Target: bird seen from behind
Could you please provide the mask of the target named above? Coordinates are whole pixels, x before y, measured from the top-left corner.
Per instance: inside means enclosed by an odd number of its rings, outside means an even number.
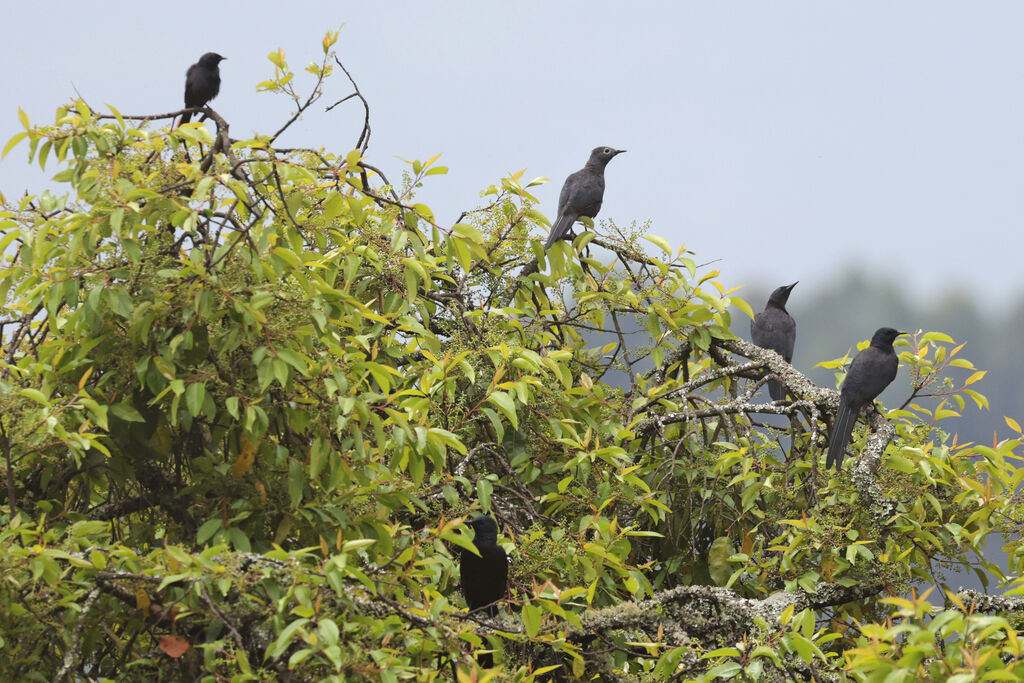
[[[569,234],[574,223],[581,217],[595,218],[602,205],[605,187],[604,170],[607,164],[617,155],[626,151],[605,146],[593,149],[589,159],[582,169],[569,175],[562,188],[559,199],[558,214],[544,246],[546,252],[555,242],[563,239]]]
[[[792,284],[778,287],[772,292],[764,310],[756,314],[750,325],[751,339],[754,344],[762,348],[774,350],[788,363],[792,361],[796,332],[795,321],[785,307],[791,292],[798,282]],[[785,400],[785,387],[775,379],[768,381],[769,394],[773,401]]]
[[[494,520],[488,516],[479,516],[465,523],[474,529],[475,535],[473,542],[480,554],[479,557],[463,547],[461,551],[460,570],[462,592],[470,612],[482,616],[495,617],[498,613],[498,602],[506,598],[508,577],[508,561],[506,551],[497,543],[498,529]],[[493,667],[493,655],[489,653],[482,653],[477,657],[481,667],[488,668]]]
[[[895,379],[899,359],[892,344],[899,335],[907,334],[885,326],[875,332],[868,347],[858,353],[851,364],[840,390],[840,401],[831,435],[825,467],[836,466],[837,470],[841,468],[846,448],[861,409],[872,404],[873,400]]]
[[[209,52],[202,55],[198,62],[190,66],[186,74],[184,102],[186,108],[199,107],[204,106],[218,95],[221,82],[219,67],[219,63],[227,58],[213,52]],[[181,125],[190,122],[192,115],[190,111],[181,116]]]

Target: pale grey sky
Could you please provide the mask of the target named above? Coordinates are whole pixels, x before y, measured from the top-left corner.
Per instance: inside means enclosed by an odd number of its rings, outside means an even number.
[[[963,284],[991,308],[1010,301],[1024,286],[1020,228],[1024,106],[1024,2],[693,2],[266,2],[83,3],[3,1],[7,63],[0,113],[0,145],[19,130],[18,105],[37,123],[50,123],[55,107],[79,91],[95,107],[109,102],[125,113],[155,113],[180,108],[185,69],[207,50],[224,54],[222,94],[213,103],[238,136],[274,130],[288,113],[285,100],[254,90],[273,70],[265,55],[280,46],[304,83],[301,67],[319,57],[322,34],[346,22],[336,49],[372,105],[371,160],[395,177],[406,160],[442,154],[451,174],[432,178],[419,196],[445,222],[479,203],[478,191],[512,170],[553,179],[536,193],[552,220],[563,177],[582,165],[592,147],[605,144],[630,150],[609,165],[603,216],[623,223],[652,219],[651,231],[696,251],[699,263],[721,258],[722,282],[813,287],[856,261],[870,260],[879,270],[904,273],[915,298]],[[355,103],[325,114],[322,107],[349,92],[343,77],[333,78],[323,99],[281,144],[326,146],[342,153],[354,145],[362,116]],[[0,189],[9,197],[42,189],[48,176],[26,168],[24,146],[0,162]]]

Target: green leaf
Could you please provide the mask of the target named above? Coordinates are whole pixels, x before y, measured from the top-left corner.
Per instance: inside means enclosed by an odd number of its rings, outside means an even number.
[[[752,320],[754,319],[755,313],[749,304],[742,298],[735,296],[729,296],[729,303],[738,308]]]
[[[26,138],[30,133],[24,131],[16,134],[10,138],[3,149],[2,153],[0,153],[0,159],[5,158],[10,151],[22,140]]]
[[[523,605],[522,612],[522,618],[528,637],[535,638],[538,634],[540,630],[542,615],[542,610],[532,602],[528,602]]]
[[[272,253],[283,260],[289,265],[297,269],[302,267],[302,260],[292,250],[282,247],[277,247],[272,250]]]
[[[481,510],[484,514],[488,514],[491,509],[491,498],[492,486],[490,481],[485,478],[481,478],[477,480],[476,488],[477,490],[478,499],[480,503]]]
[[[145,422],[145,420],[139,412],[132,406],[125,403],[117,403],[109,406],[109,412],[119,419],[129,422]]]
[[[469,551],[473,554],[478,556],[481,554],[470,537],[468,533],[460,533],[450,530],[444,530],[439,535],[439,537]]]
[[[488,396],[486,400],[500,410],[510,422],[514,428],[518,429],[518,421],[513,399],[510,395],[502,391],[494,390]]]
[[[671,256],[672,252],[670,244],[663,238],[655,235],[645,234],[643,238],[658,246],[667,255]]]
[[[185,393],[186,406],[191,416],[196,417],[201,413],[206,396],[206,390],[205,385],[199,382],[193,382],[187,386]]]
[[[885,458],[885,465],[891,469],[907,473],[914,473],[918,469],[912,461],[897,455],[890,455]]]
[[[704,679],[709,680],[714,680],[717,678],[726,679],[731,678],[741,671],[742,667],[740,663],[733,661],[728,661],[710,669],[704,675]]]
[[[288,624],[281,632],[278,637],[266,651],[266,657],[271,658],[276,658],[285,652],[291,644],[291,639],[293,634],[308,623],[310,619],[301,618]]]
[[[733,568],[728,559],[736,552],[730,539],[726,536],[716,538],[712,543],[708,555],[708,564],[711,577],[715,584],[719,586],[725,586],[728,582],[733,570]]]
[[[85,538],[109,534],[110,530],[110,523],[102,521],[80,521],[74,523],[71,527],[70,532],[70,536],[74,538]]]
[[[457,235],[467,240],[480,244],[486,244],[486,240],[481,232],[474,227],[465,223],[457,223],[452,227],[452,231]]]
[[[221,530],[223,524],[222,520],[218,518],[214,518],[207,521],[201,525],[196,534],[196,543],[200,545],[204,544],[217,533]]]
[[[41,404],[46,405],[50,402],[48,399],[43,393],[38,390],[30,388],[26,388],[18,391],[19,395],[25,396]]]
[[[366,548],[376,543],[377,539],[367,538],[362,539],[354,539],[345,542],[342,548],[343,553],[351,552],[359,549]]]
[[[301,464],[295,459],[289,461],[288,466],[288,493],[292,509],[298,508],[302,500],[305,486],[305,479],[303,470]]]

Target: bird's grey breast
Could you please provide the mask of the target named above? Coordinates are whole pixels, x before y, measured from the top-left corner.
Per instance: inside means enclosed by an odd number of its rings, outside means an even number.
[[[603,175],[588,174],[583,174],[579,181],[573,202],[579,209],[579,215],[593,218],[598,214],[602,204],[605,185]]]

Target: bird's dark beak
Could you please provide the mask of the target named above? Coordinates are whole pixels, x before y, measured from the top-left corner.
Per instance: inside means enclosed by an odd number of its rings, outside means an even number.
[[[628,151],[623,149],[624,150],[615,150],[615,155],[617,155]]]
[[[786,287],[789,290],[791,290],[800,282],[798,281]]]

